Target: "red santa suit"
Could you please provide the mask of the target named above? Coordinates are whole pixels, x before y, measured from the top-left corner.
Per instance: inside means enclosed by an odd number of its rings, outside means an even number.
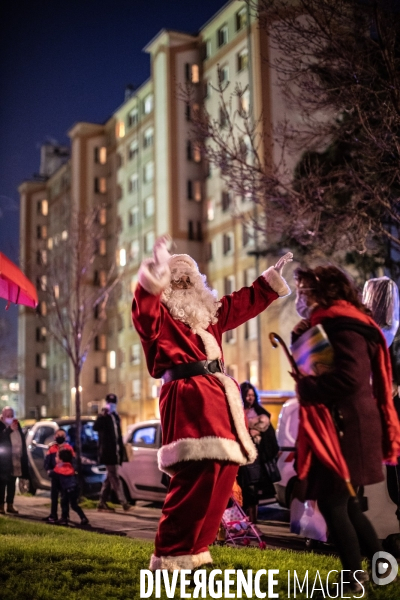
[[[212,560],[207,546],[214,541],[219,524],[231,492],[238,466],[254,461],[256,456],[255,447],[248,433],[239,389],[235,380],[221,372],[173,380],[162,385],[160,397],[160,410],[163,444],[158,455],[159,468],[172,476],[155,544],[155,551],[150,564],[150,569],[192,569]],[[140,336],[150,376],[161,379],[165,371],[179,364],[208,360],[222,359],[222,333],[237,327],[266,309],[277,297],[286,295],[291,292],[285,281],[273,267],[264,272],[253,284],[221,299],[215,322],[204,329],[200,327],[191,328],[185,323],[173,317],[162,300],[162,292],[170,283],[170,271],[159,280],[151,272],[151,259],[141,264],[132,309],[133,323]]]

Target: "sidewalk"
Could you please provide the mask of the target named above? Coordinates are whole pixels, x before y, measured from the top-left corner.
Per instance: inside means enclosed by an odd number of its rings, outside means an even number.
[[[99,512],[95,509],[84,509],[91,524],[84,529],[103,534],[124,536],[153,542],[156,533],[159,519],[161,515],[161,509],[145,502],[139,502],[126,513],[122,508],[117,508],[115,513],[110,514]],[[279,514],[280,510],[275,504],[268,507],[260,507],[260,516],[263,520],[259,522],[258,527],[265,536],[269,547],[289,549],[300,551],[305,551],[304,539],[290,533],[288,523],[283,521],[285,515]],[[42,522],[44,518],[48,516],[50,511],[50,494],[46,491],[38,491],[35,496],[26,496],[16,495],[14,504],[20,514],[14,518],[31,520],[37,522]],[[80,520],[72,510],[70,527],[79,527]],[[47,525],[51,528],[56,525]]]

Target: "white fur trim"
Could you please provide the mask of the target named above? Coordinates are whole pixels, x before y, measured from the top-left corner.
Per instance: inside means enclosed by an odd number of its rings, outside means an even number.
[[[140,266],[138,274],[138,280],[141,286],[148,292],[153,295],[159,295],[170,283],[171,275],[169,267],[167,265],[163,266],[163,271],[158,274],[150,267],[155,266],[154,260],[151,258],[143,260]]]
[[[201,328],[196,328],[195,332],[199,335],[203,342],[205,349],[205,353],[208,360],[215,360],[221,358],[222,354],[221,349],[214,335]]]
[[[275,292],[281,297],[287,296],[291,294],[291,290],[288,285],[286,281],[278,272],[273,266],[272,266],[262,273],[262,275],[266,281]]]
[[[224,387],[228,403],[238,437],[247,455],[246,463],[253,463],[257,456],[257,450],[251,438],[246,425],[243,404],[240,392],[234,379],[231,378],[221,373],[214,373],[214,376],[221,382]]]
[[[177,269],[188,268],[193,269],[199,272],[199,269],[197,264],[192,257],[186,254],[174,254],[169,258],[168,263],[170,270]]]
[[[226,394],[228,403],[238,437],[246,452],[248,459],[245,463],[253,463],[257,456],[257,452],[254,444],[248,432],[245,421],[243,405],[241,395],[235,380],[221,373],[214,373],[214,376],[217,377],[222,384]],[[198,328],[197,333],[201,338],[205,347],[205,352],[208,360],[214,360],[222,357],[221,350],[215,338],[211,333]],[[241,461],[239,464],[243,464]]]
[[[244,455],[240,445],[237,441],[225,438],[207,436],[200,438],[183,438],[161,447],[158,451],[158,466],[160,470],[172,476],[175,472],[174,465],[183,461],[208,459],[232,461],[232,462],[243,465],[248,462]]]
[[[157,570],[166,569],[169,571],[180,570],[192,570],[204,564],[208,564],[213,562],[210,552],[208,550],[194,555],[166,556],[157,557],[152,554],[150,562],[149,569],[153,571]]]

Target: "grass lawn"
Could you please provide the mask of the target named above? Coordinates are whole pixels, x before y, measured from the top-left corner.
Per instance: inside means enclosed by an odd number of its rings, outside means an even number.
[[[152,543],[108,535],[102,535],[85,531],[41,524],[28,523],[0,516],[0,600],[139,600],[140,569],[147,569],[152,549]],[[215,568],[241,570],[279,569],[277,590],[280,598],[288,598],[287,583],[288,570],[296,570],[301,581],[308,568],[310,585],[309,596],[297,592],[296,597],[301,599],[311,597],[312,582],[318,569],[323,581],[330,569],[340,569],[339,561],[334,557],[280,550],[261,550],[254,548],[235,549],[223,547],[213,547],[212,552]],[[400,584],[396,582],[386,586],[372,586],[368,598],[386,600],[400,600]],[[266,577],[261,578],[261,590],[268,593]],[[167,598],[163,585],[161,598]],[[179,586],[175,598],[180,598]],[[231,587],[231,593],[235,593],[236,586]]]

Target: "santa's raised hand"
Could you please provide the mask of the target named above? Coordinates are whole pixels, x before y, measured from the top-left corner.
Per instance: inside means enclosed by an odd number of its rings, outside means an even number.
[[[278,275],[282,275],[282,272],[285,265],[290,262],[293,261],[293,254],[292,252],[288,252],[278,260],[274,267],[274,269],[280,274]]]

